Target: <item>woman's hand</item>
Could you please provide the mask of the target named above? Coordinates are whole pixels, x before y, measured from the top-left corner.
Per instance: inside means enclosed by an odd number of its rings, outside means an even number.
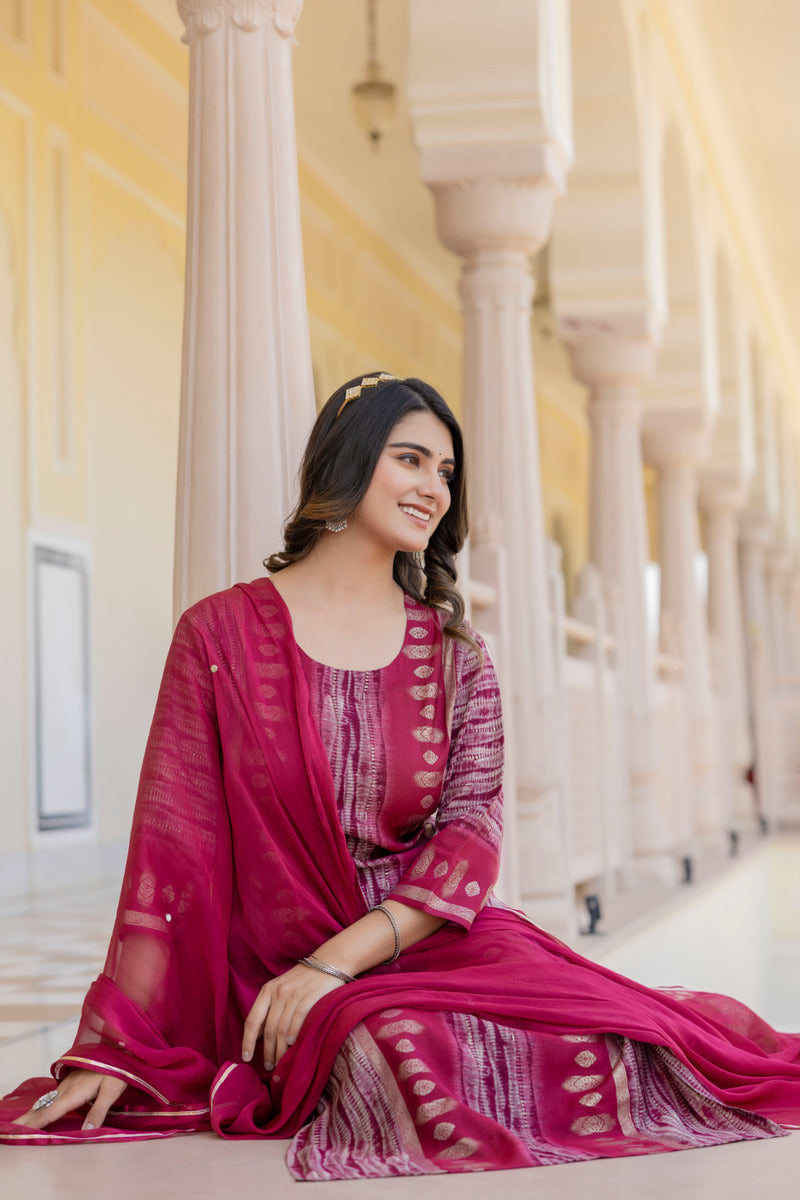
[[[32,1109],[14,1122],[34,1129],[41,1129],[58,1119],[88,1103],[93,1102],[82,1126],[84,1130],[99,1128],[104,1122],[111,1106],[117,1101],[128,1086],[126,1082],[115,1077],[83,1069],[71,1071],[59,1084],[56,1098],[51,1104],[37,1110]]]
[[[245,1022],[242,1052],[242,1059],[247,1062],[252,1059],[258,1037],[263,1033],[264,1066],[268,1070],[272,1070],[287,1048],[294,1043],[306,1016],[315,1003],[323,996],[345,985],[341,980],[298,963],[282,975],[264,985],[251,1009]]]

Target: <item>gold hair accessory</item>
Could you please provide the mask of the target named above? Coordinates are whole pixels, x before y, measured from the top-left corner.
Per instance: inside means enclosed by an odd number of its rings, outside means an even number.
[[[345,398],[337,412],[335,420],[351,400],[359,397],[363,388],[368,387],[373,387],[383,382],[397,380],[397,377],[386,373],[382,373],[378,375],[363,377],[360,384],[348,388],[345,394]]]

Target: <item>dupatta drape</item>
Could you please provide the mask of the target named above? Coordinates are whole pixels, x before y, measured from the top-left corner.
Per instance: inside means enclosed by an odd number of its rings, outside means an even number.
[[[123,1078],[131,1085],[102,1130],[81,1132],[79,1114],[36,1132],[9,1123],[49,1086],[48,1080],[30,1080],[0,1104],[0,1141],[36,1143],[150,1137],[211,1126],[224,1136],[290,1136],[305,1122],[317,1103],[344,1037],[361,1020],[388,1006],[469,1012],[508,1025],[558,1034],[611,1032],[670,1047],[722,1102],[794,1124],[800,1115],[800,1038],[777,1033],[733,1000],[674,991],[653,991],[589,962],[517,914],[499,907],[483,907],[468,930],[450,923],[387,966],[378,967],[322,999],[308,1016],[299,1037],[269,1077],[239,1061],[243,1021],[261,985],[367,911],[339,822],[329,766],[309,709],[307,685],[285,606],[267,579],[207,598],[183,615],[172,642],[145,756],[121,898],[104,972],[87,994],[75,1044],[53,1067],[57,1078],[72,1066],[89,1066]],[[469,857],[471,872],[490,882],[496,875],[496,854],[480,837],[459,836],[458,854]]]

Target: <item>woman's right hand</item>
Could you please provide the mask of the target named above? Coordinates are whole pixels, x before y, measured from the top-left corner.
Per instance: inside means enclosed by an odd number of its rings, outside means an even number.
[[[98,1129],[104,1122],[111,1106],[117,1101],[128,1086],[126,1082],[115,1077],[84,1069],[72,1070],[59,1084],[56,1097],[51,1104],[38,1110],[32,1109],[13,1122],[34,1129],[41,1129],[87,1103],[91,1103],[91,1107],[82,1125],[82,1130]]]

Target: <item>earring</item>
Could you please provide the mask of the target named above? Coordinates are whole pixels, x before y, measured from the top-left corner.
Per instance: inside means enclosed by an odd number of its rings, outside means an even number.
[[[325,529],[333,533],[338,533],[343,531],[347,528],[348,522],[346,518],[339,521],[330,520],[325,522]]]
[[[423,551],[416,551],[412,552],[412,558],[418,568],[424,572],[425,568],[425,560]]]

